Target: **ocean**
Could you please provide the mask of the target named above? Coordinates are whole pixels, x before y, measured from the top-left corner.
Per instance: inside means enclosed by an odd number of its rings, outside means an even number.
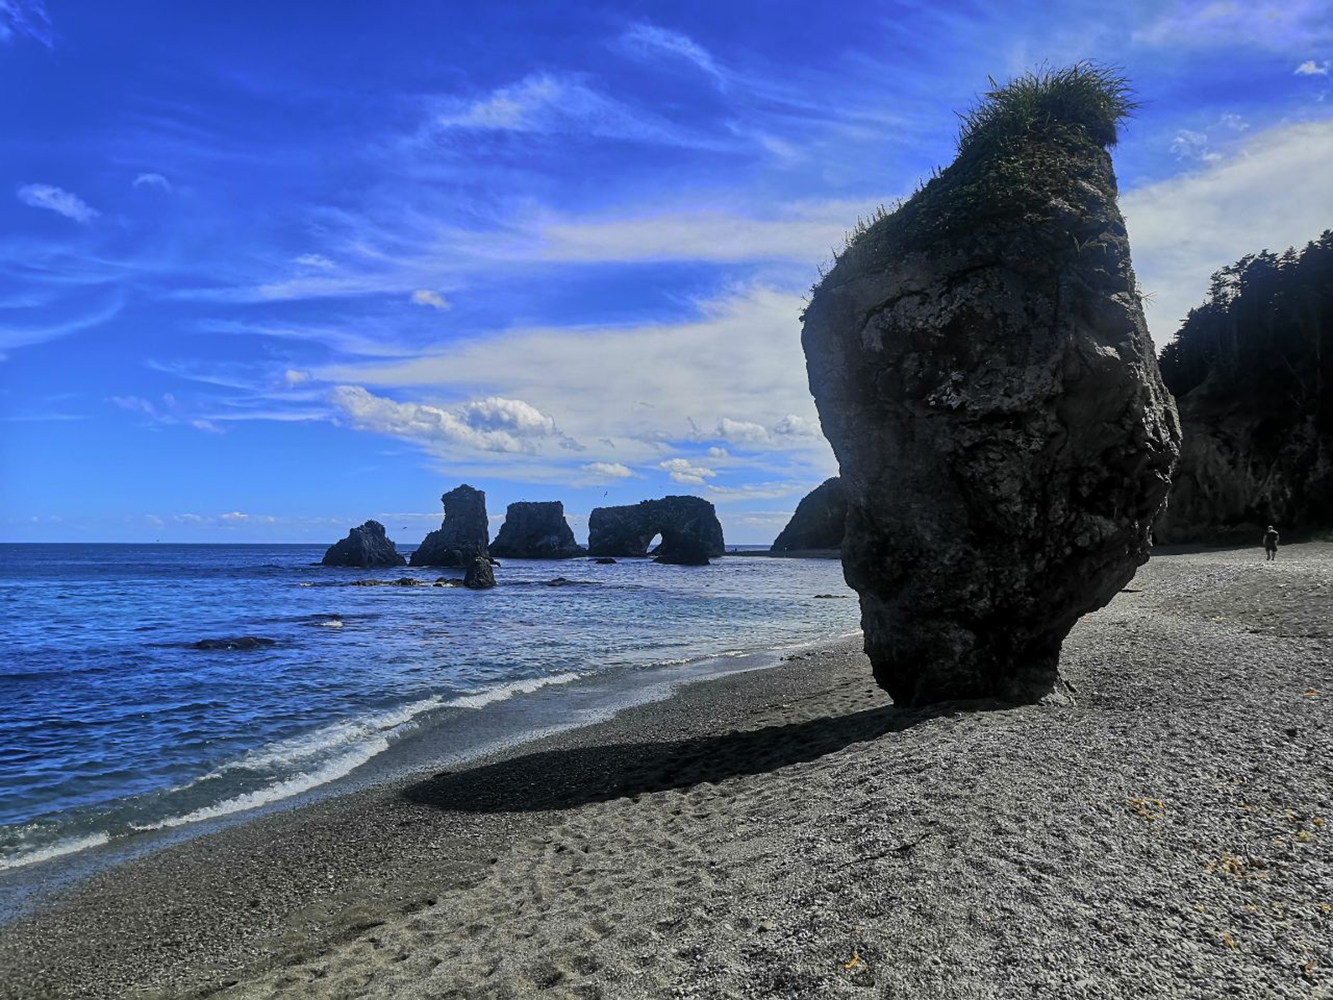
[[[451,733],[474,741],[504,704],[506,725],[544,731],[572,722],[591,684],[631,697],[684,664],[706,671],[745,654],[847,635],[859,627],[858,607],[836,561],[727,556],[708,567],[664,566],[639,558],[601,566],[589,561],[503,561],[494,591],[429,585],[462,572],[436,569],[350,570],[319,567],[323,545],[0,544],[0,595],[6,613],[0,635],[0,870],[13,868],[292,800],[364,771],[389,751],[430,733],[432,746],[449,745]],[[198,649],[197,641],[247,636],[271,640],[249,649]],[[420,580],[420,586],[359,586],[357,580]]]

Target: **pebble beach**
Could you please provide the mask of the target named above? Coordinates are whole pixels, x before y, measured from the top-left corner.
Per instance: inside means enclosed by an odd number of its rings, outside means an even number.
[[[442,998],[873,997],[898,998],[1333,997],[1333,543],[1287,545],[1271,564],[1258,548],[1159,553],[1106,609],[1081,619],[1065,643],[1061,670],[1075,690],[1075,705],[948,704],[925,710],[898,710],[875,685],[855,639],[787,654],[773,666],[682,686],[672,697],[449,769],[429,769],[378,787],[249,822],[95,873],[0,930],[0,997]]]

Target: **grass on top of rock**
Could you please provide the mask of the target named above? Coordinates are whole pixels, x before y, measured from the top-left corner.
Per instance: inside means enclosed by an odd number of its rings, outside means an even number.
[[[960,157],[988,147],[1003,148],[1016,139],[1034,138],[1047,140],[1065,133],[1071,140],[1090,140],[1106,148],[1117,143],[1120,123],[1139,107],[1125,78],[1112,69],[1088,62],[1080,62],[1067,67],[1028,72],[1000,87],[990,78],[991,88],[974,107],[960,114],[962,122],[958,143]]]
[[[876,211],[847,234],[842,251],[833,251],[834,267],[824,272],[813,293],[841,280],[840,271],[860,272],[855,263],[865,251],[887,259],[912,251],[926,251],[946,241],[984,229],[988,223],[1039,225],[1052,205],[1071,198],[1076,205],[1078,182],[1090,183],[1113,201],[1117,190],[1105,150],[1116,143],[1121,122],[1138,106],[1126,79],[1113,70],[1087,61],[1065,67],[1026,73],[1001,86],[994,83],[973,108],[959,114],[962,121],[955,162],[923,183],[908,200]]]

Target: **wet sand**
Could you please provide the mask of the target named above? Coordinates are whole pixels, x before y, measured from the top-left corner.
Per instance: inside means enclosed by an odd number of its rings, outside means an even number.
[[[847,643],[800,655],[774,668],[688,685],[673,697],[467,765],[254,821],[103,872],[0,934],[0,997],[453,997],[1333,997],[1333,544],[1288,545],[1271,565],[1256,548],[1158,556],[1108,608],[1081,621],[1067,641],[1061,665],[1078,692],[1078,705],[899,711],[872,685],[865,657]]]

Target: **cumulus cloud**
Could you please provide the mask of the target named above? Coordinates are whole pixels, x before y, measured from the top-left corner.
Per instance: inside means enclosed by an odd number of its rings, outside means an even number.
[[[622,479],[631,478],[635,475],[631,469],[620,463],[600,461],[581,465],[580,470],[595,477],[606,479]]]
[[[1317,63],[1313,60],[1307,60],[1298,66],[1294,72],[1298,75],[1312,76],[1317,75],[1325,76],[1329,75],[1330,69],[1330,62],[1326,60]]]
[[[415,304],[429,307],[439,310],[446,310],[450,308],[450,303],[436,292],[426,289],[418,289],[412,292],[411,301]]]
[[[1205,299],[1211,273],[1244,255],[1266,248],[1277,251],[1315,239],[1333,217],[1333,186],[1326,181],[1328,163],[1333,161],[1333,121],[1288,124],[1253,134],[1233,152],[1190,173],[1128,191],[1121,200],[1132,242],[1135,267],[1144,289],[1151,294],[1144,306],[1156,341],[1161,345],[1175,332],[1188,310]]]
[[[295,386],[304,384],[309,382],[313,379],[311,373],[307,371],[294,369],[287,369],[284,373],[284,382],[289,386]]]
[[[817,432],[817,415],[809,394],[799,336],[802,295],[759,285],[735,289],[718,299],[699,304],[697,315],[674,322],[625,326],[518,329],[455,341],[422,356],[392,362],[336,365],[313,372],[323,382],[392,387],[398,395],[418,386],[449,399],[491,395],[523,400],[541,412],[558,416],[560,429],[588,447],[579,464],[600,461],[632,465],[655,464],[677,455],[680,443],[736,444],[778,465],[790,461],[828,476],[835,466],[829,446]]]
[[[356,428],[405,438],[436,447],[459,448],[484,452],[535,453],[543,441],[554,440],[563,446],[569,440],[559,432],[554,420],[526,402],[498,397],[490,397],[466,403],[452,409],[422,403],[404,403],[372,394],[360,386],[340,385],[332,390],[331,399]]]
[[[132,184],[134,188],[147,187],[153,187],[169,193],[174,189],[165,176],[159,173],[141,173],[137,175]]]
[[[17,196],[20,201],[28,206],[50,210],[78,222],[86,224],[98,217],[100,213],[74,194],[52,185],[44,184],[28,184],[17,188]]]
[[[712,469],[694,464],[685,458],[674,458],[659,463],[659,468],[668,472],[672,480],[679,483],[691,485],[705,485],[707,479],[716,477],[717,473]]]

